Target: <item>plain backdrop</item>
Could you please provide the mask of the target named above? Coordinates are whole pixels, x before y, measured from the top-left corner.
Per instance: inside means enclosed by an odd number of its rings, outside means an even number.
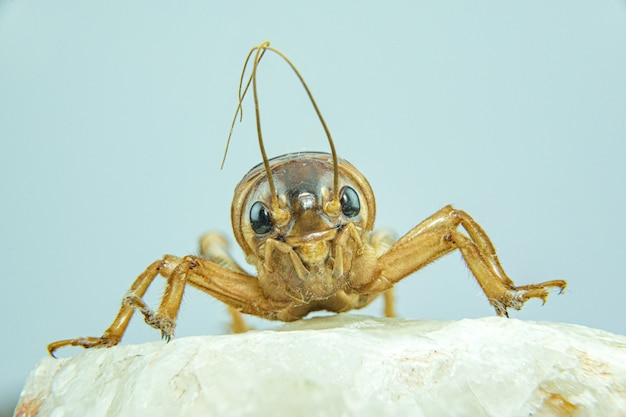
[[[626,3],[622,1],[519,1],[263,2],[65,1],[45,2],[0,0],[0,313],[2,317],[0,352],[0,403],[5,411],[12,407],[27,374],[46,354],[45,345],[57,339],[100,335],[115,316],[120,300],[136,276],[151,262],[166,253],[181,255],[197,252],[197,237],[213,229],[232,236],[229,211],[234,188],[241,177],[260,160],[251,101],[245,105],[243,123],[237,124],[224,170],[218,170],[237,99],[237,88],[243,60],[250,47],[268,39],[294,61],[309,84],[333,134],[339,155],[356,165],[370,180],[378,201],[377,227],[394,228],[400,235],[449,202],[469,213],[484,227],[498,249],[504,269],[519,284],[566,278],[570,285],[565,295],[552,295],[545,306],[534,299],[515,318],[576,323],[626,335],[624,292],[626,143]],[[303,150],[328,150],[325,136],[296,77],[276,56],[266,56],[259,71],[260,97],[266,147],[270,155]],[[403,318],[453,320],[494,314],[458,253],[453,253],[397,285],[398,311]],[[176,336],[228,333],[228,318],[224,305],[207,295],[188,290],[179,319]],[[136,318],[122,343],[157,341],[159,334]],[[162,281],[146,297],[156,307]],[[274,325],[257,319],[253,326],[263,328]],[[381,314],[377,303],[363,313]],[[66,349],[61,357],[80,353],[80,349]]]

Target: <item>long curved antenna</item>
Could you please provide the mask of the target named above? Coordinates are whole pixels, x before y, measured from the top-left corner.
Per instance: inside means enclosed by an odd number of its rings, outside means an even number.
[[[261,151],[272,198],[274,208],[278,209],[278,198],[276,194],[269,163],[265,150],[262,137],[258,96],[256,85],[256,71],[260,61],[266,51],[269,50],[277,54],[286,61],[298,77],[306,92],[315,110],[327,136],[330,147],[333,160],[333,189],[334,195],[331,204],[333,210],[339,210],[340,205],[338,196],[339,192],[338,187],[338,160],[333,140],[326,123],[317,105],[309,88],[301,74],[289,58],[280,51],[270,46],[270,41],[264,41],[259,45],[252,48],[247,55],[240,80],[239,93],[239,102],[234,116],[229,134],[222,164],[223,167],[234,125],[238,115],[242,115],[242,102],[251,82],[253,87],[258,138]],[[250,76],[242,93],[243,80],[246,68],[253,53],[255,53],[253,65]]]
[[[242,103],[245,96],[252,81],[252,75],[248,80],[245,87],[242,92],[243,81],[246,69],[251,56],[254,52],[265,44],[269,45],[269,41],[266,41],[257,47],[253,47],[249,52],[244,63],[244,64],[240,78],[238,93],[238,105],[232,121],[227,140],[223,157],[221,164],[220,169],[223,169],[233,131],[238,116],[239,114],[241,123],[243,116],[243,112]],[[259,60],[259,62],[265,52],[264,48]]]

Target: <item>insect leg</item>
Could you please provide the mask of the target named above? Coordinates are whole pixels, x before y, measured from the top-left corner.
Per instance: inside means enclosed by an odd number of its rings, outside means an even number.
[[[228,268],[236,272],[245,273],[245,272],[227,251],[228,245],[226,238],[222,235],[215,232],[210,232],[201,237],[200,242],[200,256],[203,258]],[[231,317],[231,330],[235,333],[242,333],[251,329],[246,323],[242,314],[234,307],[228,306],[228,310]]]
[[[194,261],[186,276],[187,282],[196,288],[216,298],[240,312],[270,319],[277,319],[277,315],[290,305],[289,301],[277,301],[266,296],[259,285],[257,277],[244,273],[233,271],[225,267],[205,259],[187,256]]]
[[[548,288],[553,287],[563,290],[566,286],[566,281],[558,280],[518,287],[506,274],[501,266],[492,243],[480,226],[465,212],[447,206],[421,223],[396,242],[388,251],[378,258],[378,274],[370,278],[370,282],[363,287],[364,291],[382,291],[408,275],[455,249],[459,249],[473,274],[498,315],[507,315],[507,308],[520,309],[529,298],[539,298],[545,301],[549,293]],[[466,231],[467,235],[458,230],[459,224]]]
[[[137,278],[124,298],[118,314],[112,323],[105,331],[101,337],[84,337],[59,341],[49,344],[47,348],[50,355],[54,356],[54,352],[58,349],[65,346],[78,346],[86,348],[99,347],[108,347],[117,345],[120,341],[135,311],[135,305],[128,300],[135,299],[141,299],[154,279],[158,274],[161,264],[161,260],[154,262]]]
[[[370,239],[370,243],[374,249],[377,257],[388,251],[389,249],[394,243],[396,239],[394,231],[382,229],[372,232]],[[392,287],[385,291],[383,295],[384,299],[384,313],[385,317],[396,317],[394,288]]]
[[[215,232],[211,232],[202,236],[200,240],[200,257],[230,269],[230,270],[241,273],[246,273],[244,269],[234,260],[227,250],[229,245],[227,239],[222,234]]]

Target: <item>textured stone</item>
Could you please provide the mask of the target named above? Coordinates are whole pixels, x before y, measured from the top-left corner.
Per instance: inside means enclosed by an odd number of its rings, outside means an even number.
[[[88,351],[68,359],[45,358],[30,374],[15,415],[69,416],[330,416],[626,416],[626,337],[570,324],[529,322],[495,317],[447,322],[382,319],[350,315],[340,315],[293,322],[273,331],[255,331],[236,335],[179,338],[169,343],[159,342]]]

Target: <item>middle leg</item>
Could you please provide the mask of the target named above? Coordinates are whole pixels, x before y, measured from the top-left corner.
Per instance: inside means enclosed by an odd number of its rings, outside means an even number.
[[[214,232],[210,232],[201,237],[200,242],[200,256],[205,259],[209,260],[239,273],[246,273],[227,251],[228,243],[225,237],[221,234]],[[243,315],[236,309],[228,304],[228,311],[231,317],[231,330],[235,333],[243,333],[252,329],[246,323]]]

